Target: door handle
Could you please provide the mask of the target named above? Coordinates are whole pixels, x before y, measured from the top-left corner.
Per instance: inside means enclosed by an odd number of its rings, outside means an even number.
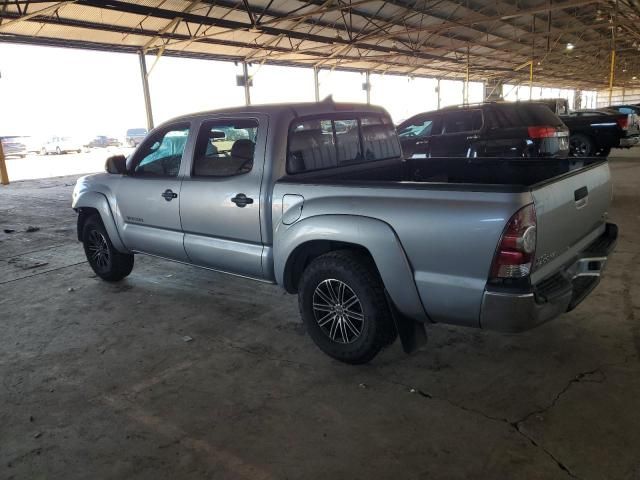
[[[239,207],[242,208],[249,204],[253,204],[253,199],[249,197],[242,193],[239,193],[234,197],[230,200],[234,203]]]
[[[588,201],[588,187],[584,186],[574,191],[574,195],[575,205],[577,209],[580,209],[587,205]]]
[[[167,202],[171,201],[173,199],[178,197],[178,194],[173,192],[171,189],[166,189],[161,195]]]
[[[420,140],[415,142],[415,145],[425,145],[429,144],[429,140]]]

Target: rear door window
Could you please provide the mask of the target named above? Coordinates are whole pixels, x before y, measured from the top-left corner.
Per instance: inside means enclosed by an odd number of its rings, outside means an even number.
[[[451,134],[469,132],[480,130],[483,122],[482,113],[480,110],[465,110],[461,111],[448,113],[443,116],[443,134]]]
[[[258,122],[254,119],[239,119],[237,120],[216,120],[203,123],[198,134],[194,156],[192,175],[196,177],[221,177],[239,175],[250,172],[253,167],[255,144],[258,128]]]

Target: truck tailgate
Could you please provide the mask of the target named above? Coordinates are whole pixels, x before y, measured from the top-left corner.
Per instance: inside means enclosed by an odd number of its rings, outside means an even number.
[[[569,262],[587,245],[604,232],[607,214],[611,199],[611,186],[608,162],[604,161],[590,167],[578,170],[574,173],[531,187],[535,206],[537,221],[537,245],[531,281],[535,284]]]

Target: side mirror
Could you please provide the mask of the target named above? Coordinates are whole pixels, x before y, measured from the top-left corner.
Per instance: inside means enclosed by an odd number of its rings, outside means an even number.
[[[110,174],[126,174],[126,157],[123,155],[115,155],[110,157],[106,160],[105,167],[106,172]]]

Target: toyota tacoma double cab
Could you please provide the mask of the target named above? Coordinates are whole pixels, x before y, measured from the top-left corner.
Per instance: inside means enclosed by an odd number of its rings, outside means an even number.
[[[298,297],[301,317],[313,341],[327,354],[346,363],[366,363],[399,335],[405,351],[412,351],[426,341],[425,323],[438,322],[505,331],[526,330],[576,307],[596,285],[617,237],[617,227],[606,220],[611,198],[610,172],[606,159],[588,159],[578,163],[565,159],[454,158],[404,159],[393,123],[385,110],[375,106],[327,102],[245,107],[183,116],[155,128],[129,157],[109,157],[105,172],[80,178],[74,189],[72,206],[78,213],[78,238],[83,244],[90,267],[105,281],[120,281],[133,270],[135,254],[145,254],[278,285]]]

